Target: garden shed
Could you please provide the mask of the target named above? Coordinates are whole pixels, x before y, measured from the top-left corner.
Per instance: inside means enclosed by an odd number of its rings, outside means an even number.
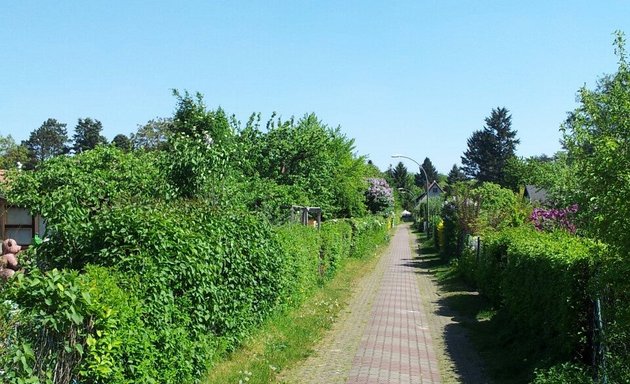
[[[2,239],[13,238],[20,246],[27,246],[32,244],[35,235],[43,236],[45,228],[45,224],[40,215],[31,215],[27,209],[10,205],[6,200],[4,195],[0,192],[0,235]],[[0,183],[6,183],[5,170],[0,170]]]

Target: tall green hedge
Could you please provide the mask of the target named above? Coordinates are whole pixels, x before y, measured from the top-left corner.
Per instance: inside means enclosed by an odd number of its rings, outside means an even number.
[[[343,260],[351,255],[351,251],[373,249],[377,241],[386,239],[387,228],[380,219],[359,219],[351,223],[344,221],[323,223],[321,231],[311,227],[292,225],[274,228],[258,216],[243,212],[218,212],[199,203],[190,201],[173,204],[128,205],[113,207],[96,222],[89,236],[79,240],[90,245],[82,256],[83,271],[71,269],[33,270],[7,286],[2,292],[3,299],[10,299],[12,305],[0,307],[0,325],[14,324],[15,333],[6,334],[0,345],[11,339],[11,348],[0,353],[9,359],[0,363],[0,377],[3,382],[45,382],[62,368],[69,379],[79,382],[126,383],[140,382],[191,383],[198,381],[209,368],[218,353],[233,348],[272,311],[283,306],[299,303],[321,282],[332,276]],[[46,253],[56,249],[40,246],[32,255],[32,264],[47,265],[57,258]]]
[[[290,276],[285,286],[286,304],[291,305],[301,302],[311,291],[317,285],[320,280],[319,272],[320,268],[320,254],[322,246],[322,240],[318,231],[314,228],[298,224],[288,224],[276,228],[275,231],[284,251],[286,276]]]
[[[576,358],[587,359],[586,334],[591,326],[590,317],[592,306],[590,287],[593,272],[595,247],[593,243],[561,231],[550,233],[540,232],[528,226],[509,228],[482,238],[479,255],[474,248],[467,249],[459,266],[466,276],[473,281],[480,291],[492,300],[509,322],[514,333],[514,337],[530,344],[531,348],[544,351],[545,357],[552,362],[569,361]]]

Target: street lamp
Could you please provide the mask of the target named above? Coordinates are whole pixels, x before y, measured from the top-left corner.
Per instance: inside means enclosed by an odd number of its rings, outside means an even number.
[[[418,165],[419,169],[424,173],[425,177],[426,186],[425,193],[426,198],[425,217],[425,222],[424,222],[427,238],[429,237],[429,222],[428,224],[429,217],[428,213],[429,205],[429,190],[428,175],[421,164],[412,158],[404,155],[399,154],[395,154],[390,157],[395,158],[404,158],[409,160],[413,162]]]

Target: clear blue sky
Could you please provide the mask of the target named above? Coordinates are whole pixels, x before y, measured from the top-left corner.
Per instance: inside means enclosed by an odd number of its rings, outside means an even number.
[[[443,174],[459,161],[471,132],[481,129],[492,108],[504,105],[511,111],[520,142],[518,155],[552,154],[560,149],[559,125],[574,106],[576,92],[584,83],[591,88],[602,74],[614,72],[617,67],[612,45],[614,29],[630,33],[630,2],[626,1],[378,1],[4,1],[0,13],[0,133],[22,141],[48,117],[67,123],[70,137],[78,118],[89,117],[101,120],[108,140],[120,133],[129,134],[151,118],[172,116],[175,104],[170,88],[202,93],[209,108],[220,106],[244,122],[253,111],[268,116],[274,111],[286,118],[314,112],[330,126],[340,125],[345,135],[356,139],[356,152],[368,156],[382,169],[397,162],[388,156],[398,152],[422,161],[427,155]]]

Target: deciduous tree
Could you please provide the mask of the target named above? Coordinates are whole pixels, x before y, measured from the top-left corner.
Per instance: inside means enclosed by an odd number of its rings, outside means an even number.
[[[138,125],[137,132],[130,135],[131,142],[134,149],[154,150],[163,149],[165,148],[169,133],[170,133],[173,127],[173,122],[172,118],[156,118],[149,120],[145,125]]]
[[[602,77],[593,91],[584,87],[578,93],[579,105],[563,126],[564,142],[568,150],[569,159],[575,168],[574,184],[571,191],[567,191],[580,206],[580,212],[587,216],[581,229],[590,231],[599,239],[621,250],[620,254],[628,255],[630,250],[630,182],[630,95],[630,72],[623,34],[618,33],[616,40],[616,51],[618,58],[618,69],[615,74]]]
[[[28,155],[28,151],[23,145],[17,145],[15,141],[11,135],[5,136],[0,135],[0,169],[11,169],[27,163],[29,159]]]

